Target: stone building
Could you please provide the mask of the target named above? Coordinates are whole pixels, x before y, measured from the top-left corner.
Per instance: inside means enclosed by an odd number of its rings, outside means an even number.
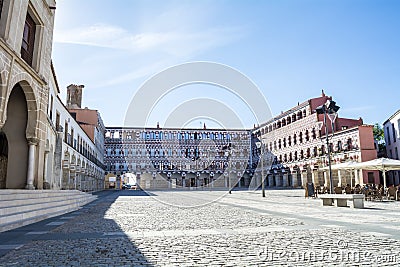
[[[83,89],[82,85],[71,85],[67,87],[67,106],[64,105],[59,97],[60,92],[55,73],[53,68],[53,79],[50,80],[50,87],[48,111],[48,118],[49,126],[47,136],[47,156],[45,159],[45,187],[53,189],[75,189],[85,191],[95,191],[104,189],[104,127],[98,110],[80,109],[80,103],[82,99],[82,90],[76,91],[73,90],[77,88]],[[74,103],[71,104],[69,97],[72,90],[78,100],[79,98],[79,107]],[[73,105],[73,110],[67,109]]]
[[[185,129],[163,128],[158,126],[154,128],[116,127],[107,127],[106,136],[105,164],[108,176],[120,176],[126,173],[131,173],[135,175],[139,185],[143,188],[157,188],[206,187],[210,188],[217,187],[248,187],[252,176],[251,170],[249,169],[250,157],[250,131],[246,130],[196,129]]]
[[[328,135],[332,164],[348,161],[354,161],[361,162],[377,158],[374,146],[373,130],[371,125],[364,125],[362,119],[331,118],[334,123],[331,123],[331,119],[327,119],[328,132],[325,133],[324,114],[317,114],[315,109],[333,98],[323,94],[319,97],[310,99],[286,111],[253,129],[253,138],[264,145],[264,152],[262,157],[259,149],[253,149],[253,158],[257,160],[264,159],[266,185],[270,187],[278,187],[287,186],[292,187],[303,186],[308,182],[312,182],[316,185],[329,187],[329,180],[327,172],[320,169],[328,165],[326,139],[326,135]],[[334,186],[349,184],[361,184],[369,182],[379,183],[379,174],[375,171],[333,171],[333,182]],[[256,174],[257,179],[261,180],[261,170],[257,167]]]
[[[1,146],[0,153],[0,188],[43,188],[44,171],[43,173],[46,149],[47,116],[46,112],[48,103],[49,81],[51,74],[51,59],[54,19],[55,0],[37,1],[21,0],[17,1],[3,0],[0,3],[0,142]]]
[[[97,121],[96,130],[83,120],[85,127],[89,125],[87,131],[75,121],[75,116],[71,114],[58,97],[59,91],[54,69],[51,60],[55,5],[55,0],[34,1],[26,0],[13,1],[4,0],[0,2],[0,180],[0,189],[68,189],[75,188],[85,190],[96,190],[104,188],[103,152],[104,148],[104,127],[96,110]],[[74,90],[70,100],[82,101],[78,90]]]
[[[386,150],[386,155],[390,158],[394,159],[399,160],[400,140],[400,110],[398,110],[383,123],[384,134],[385,138]],[[400,185],[400,171],[390,171],[387,175],[387,185]]]

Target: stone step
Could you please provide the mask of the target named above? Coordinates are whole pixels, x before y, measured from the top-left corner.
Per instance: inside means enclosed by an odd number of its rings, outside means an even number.
[[[3,216],[32,211],[32,210],[45,209],[61,205],[68,204],[72,204],[76,202],[81,202],[85,200],[94,197],[92,196],[84,196],[75,195],[67,197],[64,196],[60,197],[49,197],[38,199],[34,199],[16,200],[15,203],[11,200],[2,202],[3,205],[8,204],[3,202],[7,202],[11,205],[7,206],[0,207],[0,219],[2,215]]]
[[[39,198],[57,196],[64,196],[77,195],[86,194],[77,190],[61,190],[57,191],[53,190],[6,190],[0,190],[0,201],[7,200],[11,200],[24,199],[31,198],[31,199],[35,198]]]
[[[60,201],[68,199],[83,197],[79,194],[58,194],[60,195],[48,196],[45,195],[39,198],[40,197],[32,197],[34,198],[28,197],[30,198],[18,196],[14,197],[14,199],[1,200],[0,203],[0,209],[13,207],[15,206],[28,205],[44,203],[54,201]]]
[[[97,199],[97,196],[75,190],[64,190],[48,192],[51,190],[34,190],[36,191],[21,190],[17,191],[13,190],[0,190],[2,196],[12,195],[12,198],[8,197],[4,200],[0,201],[1,205],[0,210],[0,232],[1,232],[16,228],[42,220],[67,213],[79,209],[83,206]],[[10,191],[6,193],[1,191]]]

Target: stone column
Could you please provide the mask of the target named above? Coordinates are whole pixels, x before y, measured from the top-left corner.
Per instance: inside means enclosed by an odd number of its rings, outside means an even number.
[[[274,181],[274,175],[273,174],[269,174],[268,176],[267,174],[268,180],[268,187],[273,187]]]
[[[53,177],[49,178],[51,179],[49,182],[48,178],[49,174],[48,173],[48,159],[49,151],[47,148],[44,153],[44,157],[43,168],[43,189],[51,189],[52,185],[52,181],[51,181]]]
[[[341,172],[342,171],[338,170],[338,187],[342,186],[343,180],[342,182],[342,177]]]
[[[354,170],[355,182],[357,184],[361,184],[359,185],[363,186],[363,182],[361,178],[360,180],[359,174],[359,170]]]
[[[327,171],[324,171],[324,186],[327,187],[329,186],[329,177],[327,176],[329,176]]]
[[[276,186],[278,187],[282,187],[283,186],[282,177],[281,179],[282,175],[281,177],[282,174],[278,174],[276,177],[275,175],[276,179]]]
[[[35,160],[36,148],[38,141],[35,139],[29,139],[28,142],[29,148],[28,161],[27,180],[26,189],[32,190],[36,189],[35,188],[33,184],[34,180]]]
[[[282,186],[285,187],[289,186],[288,185],[288,174],[287,173],[283,173],[283,182]]]
[[[307,182],[307,172],[305,171],[301,171],[301,184],[304,188],[306,186]]]
[[[318,171],[317,170],[313,170],[311,171],[312,177],[312,181],[314,185],[314,186],[319,185],[318,175]]]
[[[295,188],[298,186],[297,173],[299,172],[295,171],[297,172],[292,172],[292,187]]]

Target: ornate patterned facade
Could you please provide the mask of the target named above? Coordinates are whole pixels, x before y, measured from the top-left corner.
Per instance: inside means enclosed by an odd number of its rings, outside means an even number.
[[[136,128],[107,127],[106,139],[105,162],[109,176],[118,176],[128,172],[135,174],[139,183],[142,188],[166,188],[189,187],[247,187],[250,183],[252,175],[250,167],[251,163],[250,152],[250,131],[246,130],[196,129]]]

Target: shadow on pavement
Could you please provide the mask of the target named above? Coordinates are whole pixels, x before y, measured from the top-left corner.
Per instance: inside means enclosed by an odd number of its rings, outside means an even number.
[[[110,212],[110,208],[120,196],[144,197],[152,194],[139,190],[112,190],[93,193],[98,199],[86,205],[82,209],[59,216],[51,218],[23,227],[0,233],[0,266],[122,266],[135,266],[139,265],[154,266],[148,260],[134,244],[115,220],[119,215],[114,205]]]

